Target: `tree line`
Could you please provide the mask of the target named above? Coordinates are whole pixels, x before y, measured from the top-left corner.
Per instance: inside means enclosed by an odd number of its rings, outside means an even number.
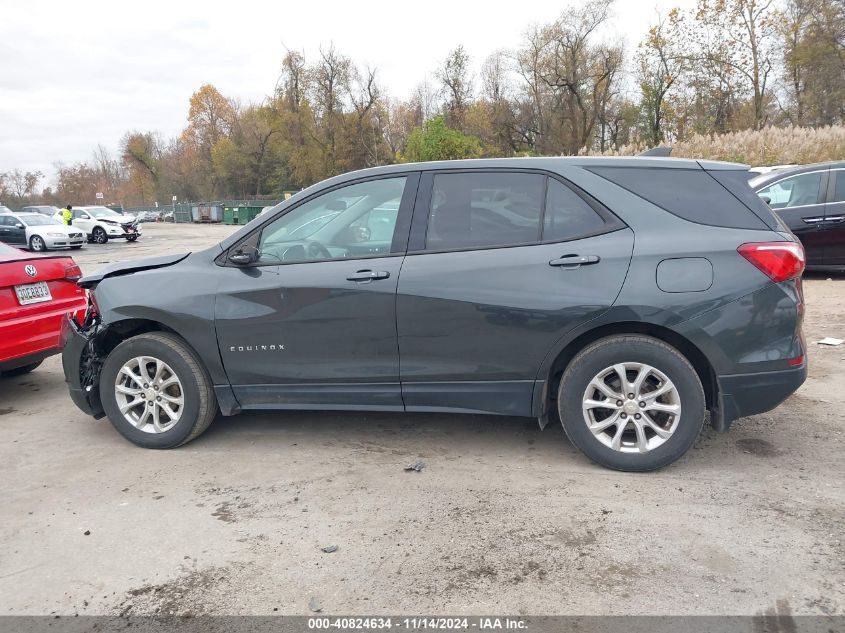
[[[602,35],[612,19],[614,0],[585,0],[550,23],[530,26],[516,50],[494,50],[481,64],[479,73],[462,45],[451,51],[405,101],[394,98],[380,82],[376,68],[362,67],[331,45],[311,59],[291,50],[282,58],[277,84],[263,102],[243,104],[205,84],[190,97],[186,127],[178,138],[165,139],[157,131],[132,131],[123,136],[117,156],[99,145],[88,162],[57,166],[56,186],[38,190],[44,175],[16,170],[0,175],[0,198],[4,201],[87,202],[100,190],[109,202],[146,205],[154,201],[199,200],[279,196],[282,191],[301,188],[337,173],[395,162],[459,158],[625,152],[625,148],[672,144],[700,148],[700,139],[760,130],[773,126],[818,128],[845,124],[845,0],[700,0],[691,11],[676,9],[658,17],[633,51]]]

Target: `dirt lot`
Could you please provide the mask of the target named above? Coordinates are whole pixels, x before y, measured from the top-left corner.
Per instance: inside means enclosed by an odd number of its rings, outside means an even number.
[[[136,448],[121,438],[106,421],[94,421],[77,410],[67,396],[58,357],[25,378],[0,379],[0,496],[0,613],[7,614],[308,614],[318,605],[324,613],[547,614],[752,614],[771,611],[813,614],[845,613],[845,348],[822,348],[810,345],[811,377],[802,389],[775,412],[740,421],[727,436],[705,431],[692,452],[669,469],[646,475],[620,474],[594,466],[572,448],[559,428],[539,429],[535,420],[473,416],[340,413],[250,413],[217,421],[205,435],[182,449],[160,452]],[[147,225],[140,242],[87,246],[76,258],[87,272],[114,260],[195,249],[219,241],[231,227]],[[845,336],[845,276],[811,275],[806,281],[808,341]],[[403,472],[403,466],[420,458],[427,464],[422,472]],[[321,546],[338,545],[335,553],[322,553]]]

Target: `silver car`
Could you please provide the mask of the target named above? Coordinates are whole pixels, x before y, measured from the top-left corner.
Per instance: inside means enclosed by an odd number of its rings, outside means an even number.
[[[50,249],[63,248],[80,249],[84,243],[85,235],[79,228],[65,225],[50,217],[35,213],[5,213],[0,216],[0,241],[22,248],[28,248],[33,251],[40,252]]]

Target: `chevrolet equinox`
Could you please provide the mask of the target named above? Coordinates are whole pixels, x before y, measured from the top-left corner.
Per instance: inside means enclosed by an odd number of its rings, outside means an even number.
[[[542,426],[559,419],[569,439],[591,459],[611,469],[649,471],[678,460],[695,442],[707,416],[717,431],[726,431],[737,418],[772,410],[802,384],[808,373],[802,334],[804,252],[792,233],[750,189],[745,165],[640,156],[636,158],[526,158],[392,165],[337,176],[299,192],[210,249],[112,265],[79,281],[91,294],[84,323],[65,320],[63,365],[72,398],[81,409],[96,418],[107,416],[119,433],[143,448],[174,448],[199,436],[219,412],[228,416],[244,410],[339,410],[463,412],[536,417]]]

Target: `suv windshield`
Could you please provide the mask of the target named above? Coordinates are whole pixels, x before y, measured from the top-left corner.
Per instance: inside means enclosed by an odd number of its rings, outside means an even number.
[[[34,213],[28,214],[21,214],[17,216],[25,225],[30,226],[59,225],[62,224],[50,217]]]

